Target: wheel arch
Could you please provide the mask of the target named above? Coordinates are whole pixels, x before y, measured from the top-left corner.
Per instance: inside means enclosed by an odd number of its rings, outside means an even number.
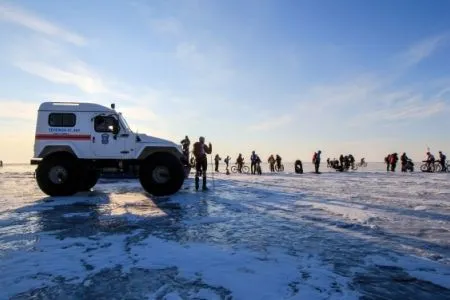
[[[63,146],[53,145],[51,146],[47,146],[43,149],[39,155],[39,158],[45,159],[50,157],[59,156],[65,156],[74,158],[78,158],[75,152],[70,146]]]
[[[171,155],[178,159],[181,164],[183,156],[179,153],[178,153],[177,149],[172,148],[168,147],[159,148],[151,147],[145,147],[141,152],[138,157],[138,160],[143,161],[153,158],[156,156],[161,155]]]

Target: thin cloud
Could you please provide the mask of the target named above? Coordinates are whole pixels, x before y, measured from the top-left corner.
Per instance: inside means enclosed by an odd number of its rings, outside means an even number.
[[[419,63],[434,53],[438,48],[444,44],[444,42],[448,40],[448,34],[444,34],[435,36],[421,41],[415,44],[408,49],[405,54],[404,54],[407,66],[415,65]]]
[[[289,115],[284,115],[280,117],[272,117],[274,118],[267,121],[264,121],[257,124],[255,124],[249,127],[249,131],[266,131],[276,129],[287,125],[292,122],[292,117]]]
[[[22,70],[29,73],[43,78],[54,83],[72,85],[77,87],[84,92],[91,94],[100,93],[107,93],[108,91],[102,80],[81,63],[74,63],[67,69],[58,68],[43,62],[30,62],[27,61],[14,64]]]
[[[3,21],[22,26],[37,32],[42,33],[46,35],[53,36],[78,46],[82,46],[87,44],[86,40],[83,36],[69,31],[50,22],[22,9],[21,8],[4,3],[0,5],[0,21]]]

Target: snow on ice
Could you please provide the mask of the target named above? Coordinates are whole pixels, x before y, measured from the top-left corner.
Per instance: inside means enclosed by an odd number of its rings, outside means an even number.
[[[383,172],[383,164],[377,168],[349,173],[325,172],[320,175],[308,173],[298,175],[290,172],[260,176],[216,174],[214,184],[210,176],[210,193],[194,192],[190,178],[179,193],[171,197],[153,198],[143,193],[137,181],[102,180],[92,192],[56,198],[44,196],[35,184],[31,167],[7,166],[0,170],[0,299],[163,299],[450,299],[450,174],[394,174]]]

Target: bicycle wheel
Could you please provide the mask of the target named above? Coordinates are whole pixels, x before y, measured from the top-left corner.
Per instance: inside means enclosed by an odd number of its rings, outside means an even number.
[[[422,164],[420,167],[420,170],[423,172],[429,172],[428,167],[429,166],[425,163],[426,164]]]
[[[232,166],[231,168],[231,172],[233,173],[237,173],[237,167],[236,166]]]
[[[249,167],[247,166],[243,166],[242,168],[242,172],[248,174],[250,171]]]

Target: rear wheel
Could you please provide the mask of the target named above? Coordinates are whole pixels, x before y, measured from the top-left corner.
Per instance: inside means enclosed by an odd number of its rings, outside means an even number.
[[[248,173],[250,172],[250,168],[247,166],[243,166],[242,168],[242,172],[247,174]]]
[[[237,173],[237,171],[238,171],[236,166],[232,166],[231,168],[231,172],[233,173]]]
[[[140,182],[143,188],[150,194],[157,196],[167,196],[176,193],[181,187],[185,178],[183,167],[180,161],[173,155],[166,153],[159,153],[153,155],[145,160],[140,167],[139,176]]]
[[[76,164],[76,160],[73,156],[67,155],[55,155],[44,159],[43,159],[36,170],[36,176],[37,184],[44,193],[51,196],[67,196],[75,194],[78,190],[79,184],[79,176],[80,174],[79,169]]]

